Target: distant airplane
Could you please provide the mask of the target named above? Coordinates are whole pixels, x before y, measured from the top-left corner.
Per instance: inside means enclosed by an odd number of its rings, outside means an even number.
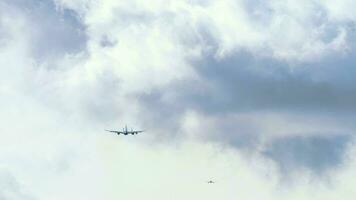
[[[215,183],[215,182],[211,180],[206,183],[212,184]]]
[[[123,131],[118,131],[108,130],[104,130],[106,131],[118,134],[118,135],[122,134],[126,135],[130,134],[132,135],[137,134],[145,131],[140,130],[142,131],[135,131],[131,129],[131,130],[130,132],[127,128],[127,126],[126,124],[124,129],[123,127]]]

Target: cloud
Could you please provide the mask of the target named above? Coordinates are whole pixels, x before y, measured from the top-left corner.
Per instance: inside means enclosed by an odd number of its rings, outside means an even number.
[[[289,172],[299,168],[299,170],[305,168],[313,170],[314,173],[323,173],[330,169],[335,167],[342,166],[344,159],[345,151],[350,140],[350,136],[340,135],[342,136],[324,137],[317,137],[313,136],[309,137],[291,137],[283,138],[272,141],[272,143],[267,146],[263,153],[277,162],[281,168],[282,171],[287,170],[286,174],[291,173]]]
[[[26,199],[32,200],[36,199],[34,198],[30,195],[28,195],[26,190],[24,190],[14,177],[8,172],[4,171],[1,168],[0,175],[0,184],[1,188],[0,193],[0,198],[3,199],[7,200],[8,199],[15,200]]]
[[[29,1],[18,0],[14,1],[5,1],[3,4],[3,8],[8,10],[4,12],[5,17],[13,17],[19,21],[22,21],[23,29],[27,30],[27,35],[21,37],[26,37],[29,43],[27,47],[33,58],[40,62],[51,62],[52,66],[54,60],[59,57],[62,57],[66,54],[73,54],[85,50],[86,41],[85,28],[76,15],[74,11],[66,9],[59,10],[52,1]]]
[[[353,185],[354,165],[354,101],[354,20],[351,1],[344,0],[337,3],[329,1],[230,1],[138,1],[95,1],[75,0],[37,1],[7,1],[0,2],[0,66],[0,119],[4,125],[0,127],[1,139],[0,166],[6,170],[0,176],[0,197],[11,200],[18,198],[53,199],[140,199],[144,198],[165,199],[237,199],[334,199],[341,196],[345,199],[353,199],[354,193],[349,188]],[[134,138],[109,135],[102,130],[119,127],[126,123],[134,127],[147,129],[147,133]],[[212,185],[204,183],[211,178],[217,181]],[[292,178],[283,183],[284,175]]]

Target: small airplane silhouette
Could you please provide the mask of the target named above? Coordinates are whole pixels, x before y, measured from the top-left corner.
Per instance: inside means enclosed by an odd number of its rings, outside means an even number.
[[[131,129],[131,130],[130,132],[127,128],[127,126],[126,124],[124,129],[123,127],[123,131],[106,130],[104,131],[106,131],[118,134],[118,135],[122,134],[127,135],[129,134],[134,135],[145,131],[141,130],[139,131],[135,131]]]
[[[206,183],[212,184],[215,183],[214,181],[210,180]]]

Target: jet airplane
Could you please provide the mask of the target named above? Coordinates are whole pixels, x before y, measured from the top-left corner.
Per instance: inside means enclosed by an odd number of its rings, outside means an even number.
[[[134,135],[145,131],[141,130],[139,131],[135,131],[131,129],[131,131],[127,129],[127,125],[125,125],[125,129],[124,127],[122,131],[106,130],[104,131],[106,131],[118,134],[119,135],[121,134],[126,135],[130,135],[128,134]]]

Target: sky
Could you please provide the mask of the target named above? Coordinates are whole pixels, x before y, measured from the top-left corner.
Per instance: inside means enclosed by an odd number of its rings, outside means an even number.
[[[356,193],[354,189],[356,172],[355,120],[356,116],[356,24],[355,1],[349,0],[221,0],[217,1],[209,0],[120,0],[1,0],[0,8],[0,199],[5,200],[150,199],[161,200],[189,199],[300,200],[354,199]],[[126,123],[130,129],[146,131],[133,137],[107,133],[104,129],[121,130]],[[207,184],[210,179],[215,184]]]

